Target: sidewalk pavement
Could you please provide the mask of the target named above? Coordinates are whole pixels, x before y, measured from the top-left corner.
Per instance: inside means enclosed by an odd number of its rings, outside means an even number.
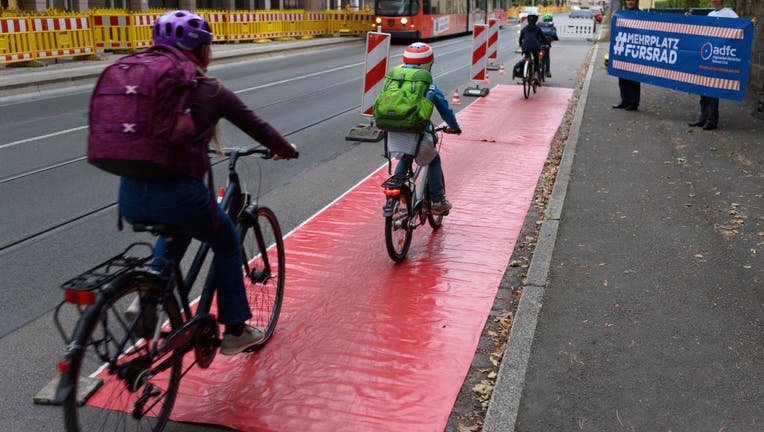
[[[99,60],[74,60],[67,58],[47,60],[45,67],[15,67],[6,65],[0,69],[0,103],[10,102],[26,98],[31,94],[46,95],[62,94],[83,87],[93,86],[100,73],[110,64],[125,54],[108,53],[99,53]],[[219,65],[246,57],[279,55],[284,52],[294,52],[302,50],[312,50],[343,44],[365,44],[365,37],[349,36],[329,37],[298,40],[274,41],[266,43],[213,44],[213,62],[210,68],[212,72]]]
[[[598,45],[584,85],[547,213],[538,241],[483,428],[484,432],[505,431],[764,431],[764,287],[761,282],[764,263],[764,122],[749,115],[752,105],[722,100],[720,128],[712,132],[686,126],[699,114],[698,97],[643,84],[640,111],[628,112],[609,108],[619,102],[617,79],[608,75],[602,66],[607,44]],[[42,68],[5,68],[0,71],[0,103],[21,97],[25,92],[65,92],[78,85],[92,85],[99,72],[118,56],[108,54],[101,62],[62,62]],[[275,55],[282,51],[342,43],[362,43],[362,38],[345,37],[245,45],[214,45],[214,56],[218,60],[258,54]]]
[[[699,116],[698,96],[643,84],[640,111],[630,112],[610,108],[620,102],[617,79],[608,75],[602,64],[608,44],[599,44],[585,83],[545,220],[542,227],[483,428],[484,432],[615,431],[764,431],[764,252],[764,122],[750,115],[753,104],[721,100],[719,129],[711,132],[687,126]]]

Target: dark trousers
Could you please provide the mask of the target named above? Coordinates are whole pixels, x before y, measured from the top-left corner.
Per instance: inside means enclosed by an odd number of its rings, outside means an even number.
[[[641,90],[640,82],[626,79],[622,78],[619,78],[619,85],[621,98],[621,102],[627,106],[631,106],[638,107],[640,102],[640,88]]]
[[[700,101],[700,108],[701,112],[699,122],[713,126],[717,126],[719,117],[719,99],[705,96],[701,96]]]
[[[158,237],[154,251],[156,256],[169,256],[176,260],[181,260],[193,237],[209,244],[214,254],[212,262],[213,274],[212,282],[217,291],[218,319],[220,323],[228,325],[243,323],[252,317],[245,290],[242,272],[242,261],[240,237],[233,223],[221,206],[212,200],[207,186],[201,180],[185,177],[163,180],[145,180],[130,179],[122,177],[119,195],[119,212],[130,224],[139,221],[174,225],[188,235],[176,237],[169,245],[163,237]],[[212,211],[217,212],[218,225],[213,223]]]

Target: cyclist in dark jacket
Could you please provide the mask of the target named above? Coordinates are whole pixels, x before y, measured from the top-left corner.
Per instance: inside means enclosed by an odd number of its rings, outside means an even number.
[[[541,29],[536,24],[538,20],[538,15],[533,14],[527,16],[527,20],[528,24],[521,30],[519,38],[519,44],[524,55],[530,55],[533,59],[536,69],[534,72],[538,72],[540,66],[538,52],[547,44],[546,39]],[[539,79],[534,76],[534,80]]]
[[[166,256],[180,261],[192,238],[208,243],[214,252],[212,265],[213,285],[217,291],[218,321],[226,326],[220,352],[226,355],[236,354],[257,343],[263,336],[263,330],[245,324],[252,316],[245,291],[242,269],[240,238],[231,219],[214,199],[211,185],[205,185],[204,179],[211,171],[208,150],[217,122],[222,118],[226,118],[254,139],[276,152],[275,160],[293,158],[297,149],[272,127],[248,108],[236,95],[213,78],[204,75],[211,58],[211,43],[213,35],[208,23],[194,13],[179,10],[166,13],[158,19],[153,29],[154,44],[173,45],[182,50],[197,66],[197,86],[192,96],[192,115],[198,136],[188,148],[187,174],[160,180],[144,180],[125,177],[121,179],[119,195],[119,212],[129,222],[145,222],[173,225],[187,234],[168,244],[160,236],[155,247],[155,257]],[[136,314],[140,303],[137,298],[126,312]]]

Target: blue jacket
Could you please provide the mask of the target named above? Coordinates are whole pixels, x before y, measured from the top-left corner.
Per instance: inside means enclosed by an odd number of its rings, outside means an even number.
[[[522,51],[538,51],[542,46],[547,44],[546,39],[541,29],[535,24],[529,23],[520,31],[519,42]]]
[[[425,95],[425,97],[432,102],[443,120],[447,123],[448,127],[452,129],[460,129],[453,111],[444,95],[434,82],[433,81]],[[411,65],[405,64],[401,67],[410,68],[419,68],[415,65]]]

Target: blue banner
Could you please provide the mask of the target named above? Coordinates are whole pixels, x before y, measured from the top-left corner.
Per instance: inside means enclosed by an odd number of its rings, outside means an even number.
[[[725,99],[743,100],[748,76],[753,35],[753,26],[750,19],[712,17],[691,15],[638,12],[621,10],[615,14],[611,28],[611,40],[607,73],[619,77],[696,94]]]

